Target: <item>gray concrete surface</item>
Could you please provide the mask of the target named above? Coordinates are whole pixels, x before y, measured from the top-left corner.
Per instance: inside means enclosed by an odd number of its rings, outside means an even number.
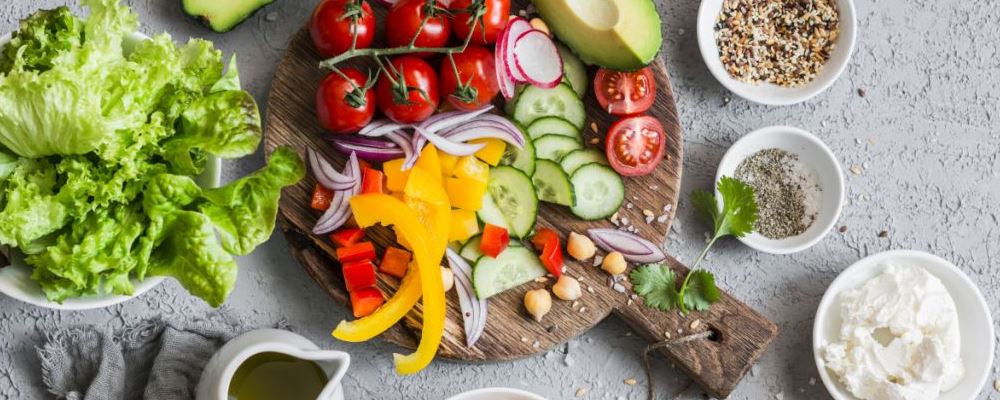
[[[846,168],[857,165],[861,174],[847,173],[848,199],[839,226],[847,226],[847,232],[833,231],[816,247],[790,257],[757,253],[730,239],[718,245],[708,262],[723,287],[779,324],[783,333],[734,393],[733,399],[828,399],[817,376],[810,349],[812,318],[824,290],[840,271],[857,259],[883,250],[912,248],[932,252],[956,263],[981,287],[995,315],[1000,307],[1000,275],[992,264],[1000,255],[1000,178],[1000,107],[1000,59],[998,54],[1000,9],[994,1],[871,0],[858,2],[859,40],[853,59],[841,79],[820,97],[799,106],[767,107],[734,98],[707,73],[697,49],[694,30],[698,1],[682,0],[661,4],[666,37],[665,50],[685,132],[684,198],[667,248],[681,259],[691,261],[702,244],[705,227],[696,221],[686,199],[692,189],[710,187],[717,163],[729,145],[745,133],[766,125],[790,124],[816,133],[828,143]],[[392,345],[378,341],[358,345],[335,342],[328,331],[348,313],[330,301],[289,255],[283,238],[278,234],[253,254],[242,259],[238,287],[225,308],[262,327],[283,319],[323,347],[346,350],[355,358],[345,382],[349,399],[441,399],[461,391],[487,386],[508,386],[528,389],[554,399],[572,398],[580,387],[589,399],[645,399],[640,353],[644,344],[613,318],[560,349],[538,357],[504,364],[475,365],[438,361],[419,375],[399,378],[392,370]],[[34,347],[53,328],[89,323],[120,325],[152,316],[196,317],[212,310],[171,281],[138,299],[108,309],[83,312],[52,312],[0,297],[0,399],[44,399]],[[244,84],[263,104],[275,66],[290,35],[302,26],[316,1],[279,0],[227,35],[214,34],[184,16],[176,0],[130,0],[149,34],[169,30],[179,41],[192,36],[209,38],[225,51],[238,53]],[[69,0],[0,0],[0,32],[14,30],[18,20],[38,7],[53,7]],[[689,381],[662,359],[655,362],[657,383],[672,392],[685,388]],[[230,180],[262,165],[261,154],[225,166],[225,177]],[[996,366],[978,399],[1000,399],[992,384],[998,376]],[[693,386],[680,397],[688,399],[704,398]],[[622,381],[633,376],[641,384],[630,387]]]

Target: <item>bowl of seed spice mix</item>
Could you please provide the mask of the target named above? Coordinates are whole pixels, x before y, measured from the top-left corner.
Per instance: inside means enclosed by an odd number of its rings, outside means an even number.
[[[830,87],[846,67],[855,44],[856,23],[853,0],[702,0],[698,16],[697,33],[700,51],[709,70],[722,85],[737,95],[755,102],[771,105],[787,105],[806,101]]]
[[[753,233],[740,239],[743,243],[759,251],[777,254],[790,254],[805,250],[821,240],[834,227],[842,209],[844,192],[844,181],[841,167],[831,150],[815,136],[801,129],[785,126],[772,126],[749,133],[732,145],[723,158],[718,169],[716,181],[723,176],[730,176],[745,182],[754,189],[759,217]]]

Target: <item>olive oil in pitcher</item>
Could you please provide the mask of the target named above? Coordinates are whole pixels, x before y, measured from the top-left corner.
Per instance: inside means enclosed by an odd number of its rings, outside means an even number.
[[[322,369],[313,361],[303,360],[284,354],[273,352],[264,352],[252,356],[246,360],[239,366],[230,383],[228,391],[229,400],[316,400],[329,379]]]

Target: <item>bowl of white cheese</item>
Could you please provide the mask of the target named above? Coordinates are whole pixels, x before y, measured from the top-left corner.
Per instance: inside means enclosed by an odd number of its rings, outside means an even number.
[[[919,251],[895,250],[869,256],[848,267],[828,288],[818,307],[813,330],[813,353],[821,379],[833,398],[840,400],[869,399],[928,399],[967,400],[976,398],[989,376],[994,354],[994,328],[989,308],[976,285],[955,265],[939,257]]]

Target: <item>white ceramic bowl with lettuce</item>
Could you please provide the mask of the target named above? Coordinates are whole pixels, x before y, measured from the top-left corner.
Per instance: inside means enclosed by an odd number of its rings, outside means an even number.
[[[108,306],[149,291],[165,277],[175,278],[187,291],[215,307],[224,303],[235,286],[238,267],[234,257],[247,255],[272,234],[281,190],[303,178],[306,166],[291,148],[276,148],[265,168],[219,187],[219,158],[239,158],[256,152],[262,138],[259,110],[251,94],[241,89],[234,57],[226,67],[222,54],[211,42],[195,39],[179,45],[164,33],[148,39],[138,33],[138,18],[130,9],[114,0],[79,0],[89,11],[86,21],[66,7],[39,11],[22,20],[18,30],[0,51],[0,185],[0,242],[30,256],[12,255],[14,266],[0,270],[0,292],[39,306],[62,309],[82,309]]]
[[[0,293],[32,305],[59,310],[82,310],[106,307],[120,303],[141,295],[159,285],[165,278],[157,276],[152,276],[140,281],[133,279],[134,291],[131,296],[121,295],[93,295],[67,299],[60,304],[47,299],[37,282],[31,279],[32,267],[25,262],[23,254],[8,247],[0,246],[0,253],[6,255],[10,265],[0,269]],[[199,185],[205,188],[215,188],[219,186],[221,179],[221,159],[214,157],[209,157],[204,172],[197,179]],[[148,36],[137,32],[128,37],[124,45],[130,47],[149,38]],[[10,34],[5,34],[0,39],[0,48],[5,47],[10,39]]]

